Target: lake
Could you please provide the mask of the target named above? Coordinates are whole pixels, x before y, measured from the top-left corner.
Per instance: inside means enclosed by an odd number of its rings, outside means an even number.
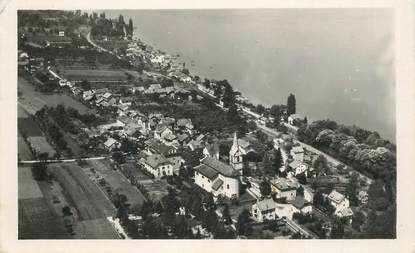
[[[105,10],[108,17],[116,17],[122,13],[126,21],[131,17],[136,28],[135,36],[161,50],[171,54],[180,54],[182,60],[194,75],[198,75],[203,78],[227,79],[235,89],[240,91],[253,102],[266,105],[285,104],[288,94],[292,93],[296,95],[298,113],[307,116],[309,120],[330,118],[340,123],[357,125],[367,129],[377,131],[386,138],[395,141],[395,91],[393,49],[393,13],[386,9],[231,9],[221,10]]]

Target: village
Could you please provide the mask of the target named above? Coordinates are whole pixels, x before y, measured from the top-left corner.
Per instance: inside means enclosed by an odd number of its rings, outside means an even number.
[[[132,24],[122,26],[121,36],[94,35],[94,26],[105,19],[105,14],[91,16],[80,13],[72,13],[81,24],[76,27],[69,23],[64,12],[48,22],[54,24],[47,35],[41,35],[45,28],[19,23],[19,39],[24,41],[18,52],[19,66],[19,170],[30,167],[48,182],[37,181],[50,211],[55,212],[58,222],[54,226],[66,227],[60,233],[70,238],[189,238],[193,239],[234,238],[291,238],[295,239],[360,238],[367,219],[368,192],[373,178],[298,140],[297,131],[308,124],[306,119],[295,111],[295,99],[291,93],[287,105],[280,105],[277,113],[271,115],[269,107],[261,110],[240,93],[234,91],[227,81],[203,80],[197,76],[192,76],[178,57],[160,51],[133,37]],[[111,20],[114,31],[125,20]],[[48,51],[53,57],[41,54]],[[24,180],[32,180],[25,173]]]

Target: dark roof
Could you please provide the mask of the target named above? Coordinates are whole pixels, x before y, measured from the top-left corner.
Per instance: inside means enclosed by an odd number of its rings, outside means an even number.
[[[155,152],[161,154],[166,155],[166,156],[170,154],[172,150],[175,151],[177,149],[171,146],[168,146],[165,144],[157,140],[153,139],[152,139],[145,142],[149,149],[153,150]]]
[[[172,164],[162,155],[157,154],[147,157],[147,158],[145,162],[150,166],[153,168],[156,168],[161,165],[166,164]]]
[[[212,180],[216,178],[217,177],[219,173],[217,171],[210,167],[203,164],[197,165],[194,169],[203,175]]]
[[[223,185],[223,181],[222,180],[218,178],[214,183],[213,182],[212,189],[214,189],[216,191]]]
[[[239,176],[239,172],[233,169],[233,167],[213,158],[209,157],[207,157],[202,160],[201,159],[201,163],[215,170],[219,173],[223,175],[228,177],[232,177]]]

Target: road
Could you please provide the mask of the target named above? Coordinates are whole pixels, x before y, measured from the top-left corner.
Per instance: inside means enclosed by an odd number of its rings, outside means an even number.
[[[52,163],[62,163],[75,162],[79,160],[77,159],[51,159],[49,160],[44,161],[36,160],[23,160],[18,162],[21,164],[32,164],[41,162]],[[98,157],[82,158],[80,159],[86,161],[95,160],[102,160],[108,158],[105,156],[102,156]]]
[[[295,233],[298,232],[304,235],[313,239],[318,239],[318,236],[313,233],[306,230],[302,226],[298,224],[294,221],[289,219],[286,219],[286,223],[289,228]]]

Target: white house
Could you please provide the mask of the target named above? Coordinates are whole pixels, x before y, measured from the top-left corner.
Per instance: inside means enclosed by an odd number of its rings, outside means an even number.
[[[266,220],[275,220],[276,216],[276,205],[275,201],[271,198],[267,199],[265,199],[256,203],[252,205],[251,210],[253,218],[258,222],[262,222]]]
[[[304,150],[302,146],[295,146],[291,149],[290,153],[294,160],[301,162],[305,161],[304,160]]]
[[[328,196],[328,198],[331,204],[335,209],[335,213],[339,212],[338,211],[349,207],[349,201],[347,197],[340,193],[335,190],[333,190]]]
[[[108,138],[106,142],[105,141],[104,146],[109,150],[113,150],[114,148],[118,148],[120,145],[120,143],[114,139],[112,138]]]
[[[271,180],[271,190],[272,194],[275,194],[275,197],[279,199],[284,197],[287,201],[294,200],[296,197],[296,192],[297,188],[299,188],[300,184],[296,181],[294,179],[280,178],[276,178],[278,179]]]
[[[288,118],[288,124],[293,125],[294,125],[295,120],[302,120],[301,116],[298,114],[291,114]]]
[[[206,157],[201,160],[201,164],[195,167],[195,184],[196,184],[205,190],[212,193],[215,196],[222,195],[226,196],[230,198],[235,197],[239,197],[239,179],[240,173],[234,169],[230,166],[220,161],[210,157]]]
[[[163,176],[172,176],[173,174],[173,167],[171,162],[166,159],[163,155],[158,154],[154,154],[147,157],[142,163],[145,169],[149,172],[155,176],[155,178],[159,178]]]

